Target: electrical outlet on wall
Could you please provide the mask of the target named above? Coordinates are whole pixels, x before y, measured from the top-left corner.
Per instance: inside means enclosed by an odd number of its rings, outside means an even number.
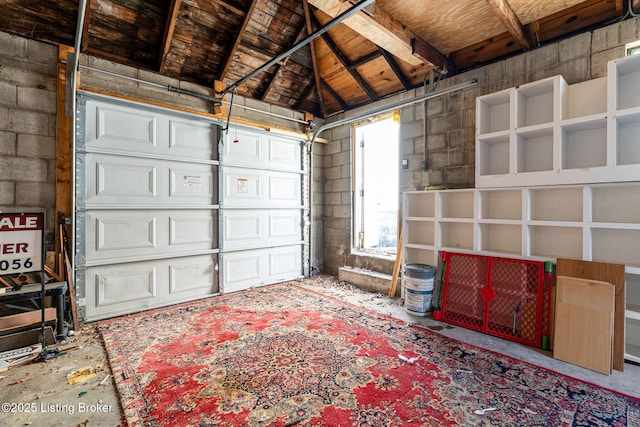
[[[408,169],[409,167],[409,163],[408,159],[402,159],[401,164],[402,169]]]

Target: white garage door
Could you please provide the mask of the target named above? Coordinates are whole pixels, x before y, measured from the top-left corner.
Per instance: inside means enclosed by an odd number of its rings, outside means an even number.
[[[306,206],[307,176],[307,157],[302,140],[291,139],[254,129],[231,126],[221,150],[222,189],[221,202],[222,228],[221,243],[222,292],[226,293],[301,277],[308,258],[307,248],[308,230],[305,221],[307,214]]]
[[[83,93],[79,95],[77,122],[79,132],[76,147],[76,199],[75,250],[76,279],[81,320],[94,320],[195,299],[218,293],[219,213],[219,198],[218,125],[200,118],[93,95]]]

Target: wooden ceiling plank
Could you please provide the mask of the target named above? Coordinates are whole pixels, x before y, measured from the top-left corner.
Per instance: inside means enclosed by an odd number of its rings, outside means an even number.
[[[166,58],[168,54],[172,41],[178,14],[181,4],[181,0],[170,0],[170,2],[165,29],[163,36],[163,39],[158,60],[158,69],[161,74],[165,67]]]
[[[282,63],[276,65],[276,69],[275,71],[262,92],[259,97],[263,102],[270,91],[273,87],[275,82],[279,78],[282,71],[291,58],[291,55],[282,61]],[[305,35],[306,28],[304,25],[299,32],[295,40],[294,44],[300,43],[298,42],[303,39]]]
[[[529,36],[528,38],[522,24],[508,2],[508,0],[486,0],[489,5],[506,27],[507,29],[524,49],[530,49],[533,44]]]
[[[398,25],[394,26],[388,26],[378,23],[378,19],[383,20],[387,23],[396,21],[383,11],[383,10],[376,6],[376,14],[375,18],[361,12],[344,20],[343,24],[347,26],[359,34],[381,47],[390,52],[400,59],[414,66],[418,66],[423,64],[423,59],[419,58],[413,54],[411,46],[412,35],[403,28]],[[351,7],[350,3],[340,0],[308,0],[309,3],[333,18]]]
[[[321,79],[318,64],[317,55],[316,51],[315,44],[318,40],[313,40],[310,44],[311,53],[315,84],[319,101],[320,110],[323,117],[326,117],[326,113],[324,101],[322,91]],[[304,11],[307,31],[310,34],[314,32],[313,26],[311,18],[312,17],[307,0],[303,0]],[[302,101],[303,100],[299,100],[301,105]]]
[[[246,31],[252,16],[255,8],[259,0],[253,0],[250,5],[246,12],[241,12],[240,15],[244,14],[244,18],[243,23],[235,39],[234,43],[229,50],[226,60],[218,78],[220,81],[224,80],[228,72],[232,62],[235,54],[241,42]],[[221,3],[217,0],[215,1],[218,3]]]

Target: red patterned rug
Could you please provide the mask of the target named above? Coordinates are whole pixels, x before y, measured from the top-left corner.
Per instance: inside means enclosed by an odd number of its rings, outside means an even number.
[[[498,425],[503,426],[640,426],[640,401],[504,356],[455,341],[428,330],[409,326],[404,322],[363,309],[289,283],[228,295],[105,321],[99,322],[128,426],[411,426],[453,425],[472,426]],[[477,410],[496,408],[481,415]]]

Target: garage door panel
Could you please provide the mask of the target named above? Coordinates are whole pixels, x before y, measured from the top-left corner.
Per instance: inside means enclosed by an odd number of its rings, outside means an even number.
[[[281,247],[256,249],[223,253],[223,276],[222,293],[234,292],[256,286],[262,286],[283,281],[295,279],[301,277],[302,244]]]
[[[300,141],[295,140],[281,139],[270,137],[269,142],[268,163],[273,167],[295,171],[301,170],[301,154],[302,146]]]
[[[300,140],[290,139],[266,133],[261,133],[251,129],[239,128],[232,128],[229,133],[224,148],[224,159],[226,164],[233,165],[240,165],[245,167],[298,172],[302,171],[302,144]]]
[[[156,268],[151,265],[140,264],[124,270],[123,268],[102,269],[95,272],[94,278],[96,291],[95,298],[95,306],[99,307],[136,301],[156,297],[157,293],[157,279]]]
[[[217,248],[217,211],[213,210],[186,211],[142,210],[93,210],[85,214],[79,213],[79,223],[85,222],[86,256],[90,264],[109,263],[129,257],[157,257],[213,249]]]
[[[157,145],[156,133],[157,125],[157,121],[156,116],[139,111],[132,110],[124,111],[107,106],[97,106],[95,110],[95,135],[89,134],[89,138],[88,142],[104,147],[111,147],[123,144],[128,144],[129,150],[134,146],[138,146],[140,150],[147,151],[153,151]]]
[[[213,149],[216,133],[215,128],[208,124],[197,123],[172,119],[168,119],[169,133],[169,152],[173,155],[177,156],[204,159],[217,159],[217,150]]]
[[[206,201],[211,201],[215,196],[217,192],[217,169],[206,165],[202,165],[185,167],[181,165],[175,165],[170,167],[170,199],[188,199]]]
[[[217,147],[217,126],[208,122],[179,118],[167,113],[113,104],[109,102],[89,99],[86,103],[86,138],[80,142],[82,147],[89,150],[95,149],[120,151],[127,153],[147,154],[154,156],[167,156],[199,160],[217,160],[218,156]]]
[[[263,275],[263,263],[262,258],[263,254],[258,251],[242,251],[244,252],[228,253],[224,255],[224,276],[223,287],[225,293],[241,289],[245,289],[250,286],[259,285]]]
[[[169,205],[173,206],[196,205],[211,205],[217,198],[217,174],[218,169],[216,165],[184,163],[162,160],[91,153],[79,156],[79,162],[84,165],[85,172],[84,191],[84,199],[78,202],[88,205],[116,205],[120,206],[133,205]]]
[[[245,249],[249,248],[298,243],[302,240],[301,228],[302,214],[300,210],[292,209],[288,210],[226,210],[222,213],[223,217],[224,236],[222,245],[225,250]]]
[[[267,208],[277,208],[301,206],[302,175],[297,173],[277,172],[266,170],[257,170],[232,167],[224,167],[223,171],[224,189],[224,206],[232,208],[252,208],[256,207]]]
[[[144,165],[136,164],[124,164],[113,161],[106,160],[104,161],[95,161],[96,176],[95,193],[97,197],[106,197],[153,198],[157,196],[156,191],[157,184],[156,179],[156,167],[149,164]]]
[[[277,280],[286,280],[298,277],[300,276],[301,268],[301,255],[300,246],[296,246],[292,247],[278,248],[268,252],[268,266],[269,276]]]
[[[193,257],[173,259],[168,263],[169,273],[169,294],[173,295],[197,291],[203,291],[206,293],[214,293],[218,291],[217,280],[217,274],[215,262],[217,259],[210,256],[201,256],[199,257]]]
[[[188,301],[216,294],[219,290],[216,274],[217,254],[209,254],[158,260],[135,262],[92,267],[79,271],[79,276],[84,277],[85,293],[83,298],[86,309],[86,319],[91,321]]]
[[[299,175],[291,174],[289,175],[269,176],[269,198],[271,201],[286,202],[293,204],[301,204],[301,178]]]
[[[200,212],[182,212],[169,214],[169,245],[173,246],[201,244],[211,247],[217,242],[217,220],[215,215],[208,211]]]
[[[95,218],[97,231],[96,251],[100,252],[109,251],[120,251],[128,249],[140,249],[155,248],[157,243],[156,217],[142,217],[136,213],[134,215],[124,212],[117,216],[105,216],[101,218]]]

